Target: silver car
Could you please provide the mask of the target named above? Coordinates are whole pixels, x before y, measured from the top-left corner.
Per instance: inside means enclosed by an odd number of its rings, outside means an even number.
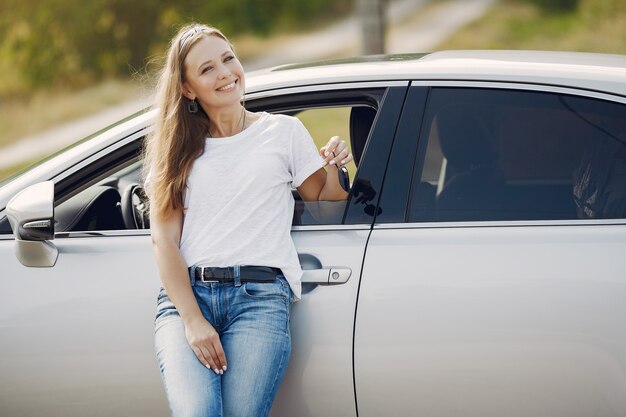
[[[349,201],[308,203],[297,200],[292,232],[304,271],[304,298],[292,307],[293,354],[271,416],[456,416],[460,417],[543,416],[626,416],[626,57],[575,53],[465,51],[366,58],[279,67],[249,75],[246,105],[251,110],[291,114],[300,117],[315,136],[338,132],[350,142],[355,159]],[[134,115],[0,185],[0,416],[166,416],[168,410],[153,351],[153,320],[160,283],[152,251],[140,170],[142,140],[154,122],[154,110]]]

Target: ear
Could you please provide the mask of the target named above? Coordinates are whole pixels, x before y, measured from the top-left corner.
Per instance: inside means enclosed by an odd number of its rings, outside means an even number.
[[[183,94],[186,98],[190,100],[194,100],[196,97],[196,96],[193,92],[187,81],[184,81],[182,85],[182,90]]]

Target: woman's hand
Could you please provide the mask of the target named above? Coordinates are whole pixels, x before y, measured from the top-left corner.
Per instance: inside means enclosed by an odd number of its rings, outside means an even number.
[[[225,354],[218,334],[211,324],[203,318],[185,324],[186,338],[193,351],[202,364],[209,369],[213,370],[216,374],[221,375],[227,370],[227,366]]]
[[[320,154],[324,159],[325,164],[332,165],[338,164],[336,165],[342,166],[353,160],[352,154],[348,152],[347,146],[344,140],[342,140],[337,136],[333,136],[325,146],[320,149]]]
[[[348,195],[349,179],[346,179],[347,184],[342,185],[339,180],[339,174],[342,174],[341,167],[354,159],[352,154],[348,152],[346,143],[337,136],[333,136],[326,145],[320,148],[320,154],[324,159],[324,164],[334,167],[328,170],[321,168],[306,179],[297,189],[301,197],[305,201],[336,201],[345,200]]]

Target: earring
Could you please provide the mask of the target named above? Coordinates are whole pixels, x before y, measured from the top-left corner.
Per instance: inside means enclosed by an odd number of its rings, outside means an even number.
[[[194,100],[189,101],[187,106],[188,112],[194,114],[198,112],[198,107],[197,103],[194,98]]]

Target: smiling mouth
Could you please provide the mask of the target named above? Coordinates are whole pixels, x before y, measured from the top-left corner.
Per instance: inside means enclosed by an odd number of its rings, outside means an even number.
[[[237,80],[236,80],[231,83],[222,87],[218,88],[217,91],[228,91],[234,88],[237,82]]]

